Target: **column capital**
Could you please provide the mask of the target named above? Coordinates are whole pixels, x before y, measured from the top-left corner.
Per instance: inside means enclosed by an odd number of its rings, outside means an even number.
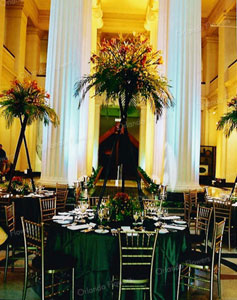
[[[22,0],[6,0],[6,7],[9,8],[19,9],[23,9],[24,5],[24,2],[26,1]]]
[[[93,0],[92,9],[92,16],[95,21],[96,21],[95,24],[98,29],[102,28],[103,26],[103,12],[101,8],[101,0]]]
[[[144,28],[149,31],[151,31],[152,25],[158,21],[158,2],[153,0],[150,0],[147,7],[146,14],[146,19],[144,24]]]
[[[203,42],[203,46],[207,44],[208,43],[218,43],[218,36],[206,36],[205,38],[204,36]]]

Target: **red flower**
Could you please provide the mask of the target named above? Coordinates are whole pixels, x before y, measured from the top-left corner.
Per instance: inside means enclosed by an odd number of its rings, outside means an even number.
[[[50,99],[50,94],[48,93],[46,93],[46,98],[49,99]]]

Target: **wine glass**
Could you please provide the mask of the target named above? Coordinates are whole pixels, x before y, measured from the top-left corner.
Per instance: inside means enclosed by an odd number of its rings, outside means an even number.
[[[139,217],[139,215],[138,211],[136,211],[133,213],[133,217],[135,221],[136,224]]]
[[[168,209],[164,208],[163,211],[163,216],[166,217],[168,216]]]
[[[102,222],[104,217],[104,210],[103,208],[99,209],[98,214],[98,215],[100,222],[100,227],[104,227],[102,226]]]
[[[108,207],[108,209],[106,209],[106,217],[108,222],[110,222],[111,215],[111,211]]]
[[[143,224],[145,216],[145,212],[143,210],[142,212],[141,210],[140,217],[142,224]]]

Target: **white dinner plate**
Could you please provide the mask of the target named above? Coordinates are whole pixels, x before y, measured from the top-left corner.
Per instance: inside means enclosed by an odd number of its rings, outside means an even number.
[[[53,221],[59,224],[64,225],[72,223],[72,220],[70,219],[67,219],[63,220],[55,220]]]
[[[169,232],[167,229],[163,228],[159,230],[159,234],[162,233],[160,234],[165,234]]]
[[[177,224],[184,225],[186,225],[186,221],[180,220],[174,220],[173,222]]]
[[[105,229],[96,229],[95,232],[100,234],[104,234],[109,233],[109,230]]]
[[[66,216],[70,214],[67,212],[58,212],[58,215]]]

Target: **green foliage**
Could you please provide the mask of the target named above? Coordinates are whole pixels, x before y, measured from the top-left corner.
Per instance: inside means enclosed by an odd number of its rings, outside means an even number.
[[[91,61],[94,65],[92,75],[85,75],[80,81],[75,84],[75,97],[80,95],[79,106],[90,89],[95,88],[95,92],[94,96],[99,95],[104,95],[106,103],[118,101],[125,107],[129,105],[136,106],[140,101],[149,102],[154,113],[158,119],[161,115],[164,108],[173,105],[172,97],[168,89],[169,88],[168,79],[159,73],[158,66],[164,62],[160,51],[153,51],[146,38],[142,35],[135,35],[130,38],[114,38],[108,41],[104,40],[100,46],[98,53],[91,56]]]
[[[103,166],[99,166],[95,171],[94,167],[91,175],[92,176],[90,176],[88,181],[87,184],[88,189],[92,188],[94,187],[94,183],[97,176],[102,167]]]
[[[159,192],[159,185],[153,182],[152,180],[147,174],[141,167],[138,167],[138,171],[142,174],[144,178],[149,185],[149,187],[146,187],[146,190],[150,193],[158,194]]]
[[[133,199],[125,193],[117,193],[114,197],[114,198],[108,200],[106,204],[106,208],[109,208],[111,212],[111,219],[114,220],[119,221],[123,221],[127,218],[132,218],[133,216],[133,212],[136,211],[140,211],[141,209],[140,204],[138,199]]]
[[[229,137],[232,131],[237,130],[237,97],[235,97],[228,103],[228,107],[232,108],[232,111],[229,112],[222,116],[217,125],[217,130],[224,130],[225,136],[228,137]]]
[[[8,90],[3,92],[0,96],[1,99],[0,104],[1,113],[5,118],[7,122],[7,127],[10,127],[15,117],[20,118],[27,117],[27,125],[30,125],[33,121],[38,120],[44,121],[45,126],[51,122],[55,127],[59,124],[59,120],[57,115],[47,102],[50,97],[43,89],[39,88],[36,81],[28,81],[20,82],[16,80],[12,83],[12,87]]]

